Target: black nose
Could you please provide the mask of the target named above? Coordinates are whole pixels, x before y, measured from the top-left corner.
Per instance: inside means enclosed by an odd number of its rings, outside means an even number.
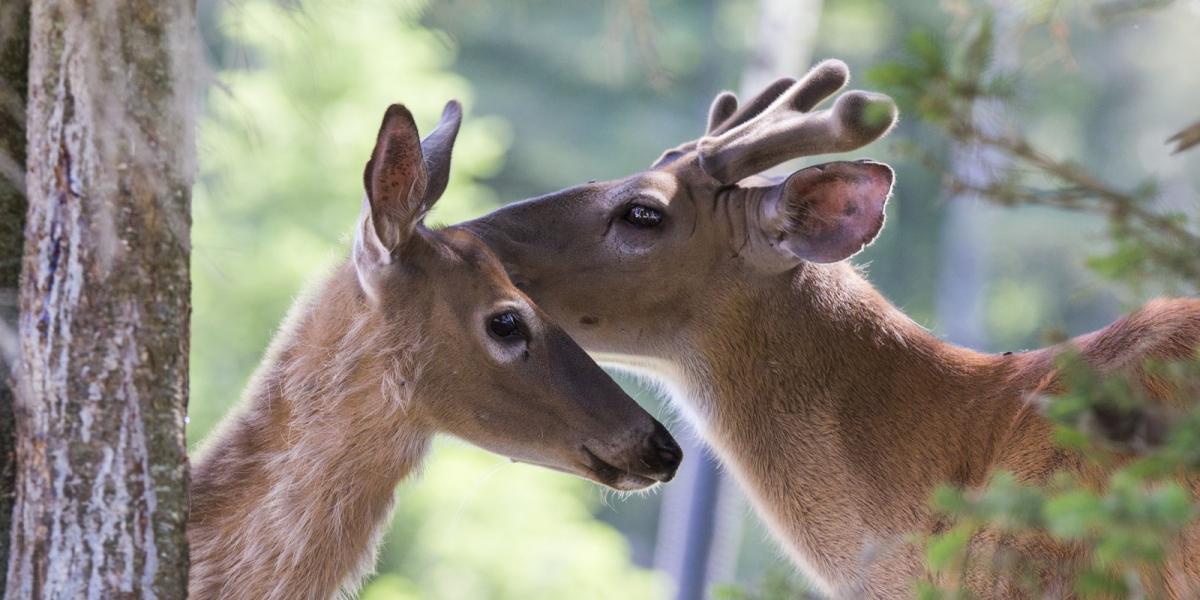
[[[650,438],[650,444],[653,450],[652,455],[657,461],[654,466],[659,472],[659,477],[655,477],[663,482],[670,481],[673,477],[683,458],[683,452],[678,444],[662,424],[656,422],[654,431]]]

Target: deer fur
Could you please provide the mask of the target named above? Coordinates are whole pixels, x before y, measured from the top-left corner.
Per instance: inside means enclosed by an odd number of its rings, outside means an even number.
[[[395,487],[421,465],[434,433],[448,433],[505,456],[579,475],[620,490],[640,489],[671,478],[683,456],[674,440],[508,280],[499,262],[477,238],[463,231],[428,230],[421,220],[446,186],[450,153],[462,111],[452,101],[436,130],[421,143],[410,113],[398,104],[388,110],[364,178],[367,191],[352,255],[292,309],[238,407],[210,438],[194,462],[188,535],[192,553],[189,594],[193,598],[302,599],[352,595],[375,563],[375,548],[387,524]]]
[[[421,464],[433,432],[404,411],[420,379],[422,338],[429,332],[408,330],[407,323],[421,323],[421,318],[389,321],[367,307],[352,267],[343,264],[312,297],[297,302],[248,388],[242,407],[209,438],[195,462],[189,532],[194,563],[190,575],[190,596],[201,598],[328,598],[338,588],[349,595],[373,568],[377,543],[391,510],[395,486]]]
[[[706,136],[666,152],[649,170],[618,180],[582,185],[505,207],[461,226],[478,234],[499,256],[515,281],[602,363],[641,375],[665,389],[730,470],[795,563],[824,594],[841,598],[905,598],[923,572],[923,555],[907,536],[933,533],[945,526],[929,510],[930,493],[942,482],[974,489],[999,470],[1011,471],[1022,482],[1038,485],[1059,469],[1073,470],[1099,486],[1105,474],[1054,444],[1050,425],[1030,399],[1058,385],[1054,358],[1065,346],[1007,355],[984,354],[942,342],[893,307],[846,261],[879,233],[894,176],[888,167],[871,161],[837,162],[809,167],[784,178],[759,177],[756,172],[794,157],[854,149],[888,132],[896,118],[895,106],[885,96],[849,91],[826,110],[815,107],[848,81],[845,64],[827,60],[800,81],[780,80],[739,110],[733,94],[723,93],[713,103]],[[1142,359],[1190,357],[1200,342],[1200,300],[1165,300],[1152,303],[1107,328],[1071,341],[1088,363],[1105,372],[1135,369]],[[974,540],[975,552],[1009,548],[1031,557],[1051,583],[1065,581],[1078,550],[1041,539],[1011,539],[987,531]],[[1162,575],[1170,598],[1200,594],[1200,533],[1187,531]],[[1011,597],[1018,592],[1007,583],[974,572],[968,584],[981,597]]]
[[[737,477],[776,537],[785,541],[790,556],[823,591],[836,597],[909,598],[924,566],[920,547],[906,542],[907,534],[935,532],[941,525],[929,511],[928,498],[940,482],[976,488],[997,471],[1009,471],[1026,484],[1042,484],[1057,470],[1074,470],[1099,488],[1108,472],[1053,443],[1053,427],[1030,400],[1057,385],[1054,359],[1063,347],[1006,355],[988,355],[944,343],[878,296],[849,264],[831,265],[806,264],[795,273],[789,290],[747,290],[698,317],[711,324],[693,342],[694,355],[683,363],[673,388],[692,391],[673,400],[693,406],[690,412],[708,416],[701,425],[708,440]],[[1069,342],[1093,368],[1109,372],[1133,368],[1146,358],[1177,359],[1193,356],[1200,341],[1200,300],[1156,300],[1109,327]],[[1200,590],[1200,533],[1194,527],[1179,540],[1169,574],[1147,578],[1166,581],[1171,598],[1191,598]],[[1077,559],[1077,550],[1043,541],[1015,540],[1022,555],[1037,564],[1068,565]],[[1008,589],[982,572],[968,585],[983,597],[1008,597]],[[975,541],[979,553],[1000,539],[990,531]],[[1070,567],[1045,576],[1066,578]],[[1200,498],[1200,485],[1191,480],[1189,487]]]

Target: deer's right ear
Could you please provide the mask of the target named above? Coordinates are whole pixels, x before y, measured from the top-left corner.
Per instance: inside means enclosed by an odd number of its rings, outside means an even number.
[[[427,210],[426,193],[428,178],[416,125],[410,112],[403,105],[395,104],[387,108],[371,157],[364,170],[365,194],[354,249],[354,260],[360,276],[380,266],[390,264],[396,252],[410,237]]]
[[[372,155],[364,170],[365,194],[353,254],[355,265],[364,288],[371,291],[374,272],[380,267],[392,263],[444,191],[449,180],[450,158],[462,117],[461,104],[451,100],[446,106],[439,124],[432,133],[423,140],[419,139],[417,127],[409,110],[402,105],[394,104],[386,110]]]
[[[857,253],[874,240],[883,226],[885,205],[893,187],[894,173],[888,165],[868,160],[827,163],[803,169],[794,173],[781,183],[766,189],[758,209],[761,225],[774,246],[794,259],[823,263],[842,261]]]

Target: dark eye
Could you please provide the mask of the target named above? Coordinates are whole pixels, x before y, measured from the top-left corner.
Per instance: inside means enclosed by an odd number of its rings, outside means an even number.
[[[504,341],[512,341],[524,338],[520,318],[515,312],[505,312],[492,317],[488,325],[489,331],[494,338]]]
[[[624,214],[623,219],[633,225],[642,228],[651,228],[656,227],[661,224],[663,217],[662,213],[658,210],[639,204],[630,205]]]

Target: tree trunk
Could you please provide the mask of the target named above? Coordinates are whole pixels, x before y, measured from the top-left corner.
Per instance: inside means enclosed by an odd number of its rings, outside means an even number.
[[[193,126],[195,25],[193,0],[43,0],[33,4],[30,25],[27,188],[29,205],[19,303],[20,364],[17,369],[18,480],[6,598],[184,597],[186,589],[187,462],[184,436],[189,318],[190,189],[193,177]]]
[[[801,77],[811,66],[812,54],[816,43],[819,23],[823,8],[823,0],[759,0],[758,20],[754,39],[750,45],[750,54],[742,75],[740,86],[740,96],[744,101],[780,77]]]
[[[987,213],[997,208],[988,205],[978,193],[968,191],[952,194],[946,204],[936,308],[940,332],[949,342],[986,351],[989,343],[984,317],[989,265],[989,247],[993,222]],[[957,179],[985,188],[1005,166],[1006,158],[999,152],[977,143],[954,143],[951,149],[951,169]],[[1019,21],[1013,9],[1001,2],[991,2],[990,6],[995,16],[993,35],[993,67],[1011,73],[1017,60],[1016,48],[1011,41],[1016,39]],[[1004,99],[997,97],[985,97],[976,101],[972,115],[975,127],[982,132],[997,133],[1006,119]]]
[[[27,0],[8,0],[0,9],[0,594],[4,592],[9,552],[11,521],[15,491],[15,434],[13,404],[14,398],[9,378],[16,356],[17,293],[23,244],[23,227],[26,209],[24,189],[25,137],[25,100],[27,88],[29,34],[29,4]]]

